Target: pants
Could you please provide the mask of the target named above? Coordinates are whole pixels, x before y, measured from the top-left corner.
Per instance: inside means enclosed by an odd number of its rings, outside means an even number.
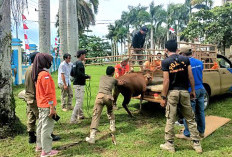
[[[96,98],[94,107],[93,111],[93,115],[91,124],[90,128],[93,129],[97,129],[99,124],[100,118],[104,105],[106,105],[107,109],[107,115],[109,120],[115,120],[115,117],[113,113],[113,109],[112,102],[113,104],[113,99],[112,95],[107,95],[102,93],[98,93],[97,97]]]
[[[43,148],[41,149],[47,153],[51,151],[52,147],[52,140],[51,133],[53,132],[54,126],[54,120],[48,116],[50,113],[50,108],[39,108],[39,120],[37,128],[37,147],[41,147]]]
[[[132,59],[133,60],[143,60],[144,58],[144,56],[133,56]],[[137,50],[135,50],[131,53],[134,54],[140,54],[138,55],[143,54],[143,51]],[[138,61],[139,65],[142,65],[143,63],[143,61]],[[133,64],[135,64],[135,61],[132,61]],[[137,57],[137,59],[135,58]]]
[[[191,105],[193,110],[195,114],[197,126],[197,128],[199,132],[200,133],[204,133],[205,131],[205,122],[204,105],[204,96],[206,91],[204,90],[206,89],[199,89],[197,90],[196,91],[196,100],[191,100]],[[186,122],[184,119],[184,127],[185,125],[184,135],[188,137],[190,136],[190,133]]]
[[[72,113],[71,120],[71,121],[75,121],[77,117],[82,117],[83,115],[83,108],[82,110],[84,96],[85,90],[85,86],[83,85],[75,85],[73,86],[75,91],[76,104]]]
[[[186,120],[187,122],[187,124],[191,133],[191,136],[190,136],[192,140],[199,140],[199,134],[197,130],[197,126],[195,121],[195,117],[190,104],[190,95],[188,91],[186,90],[170,90],[168,94],[168,97],[166,109],[166,115],[165,113],[166,119],[165,136],[165,140],[168,141],[174,141],[174,124],[176,120],[177,106],[178,103],[180,102],[181,105],[180,108],[182,114]]]
[[[39,117],[39,111],[37,105],[36,100],[29,100],[31,101],[27,101],[27,131],[30,132],[34,132],[36,131],[35,127],[36,129],[36,121]]]
[[[64,85],[60,84],[59,83],[59,87],[61,90],[61,104],[62,108],[68,108],[68,106],[72,106],[72,102],[73,94],[72,88],[69,84],[68,89],[64,90]],[[66,99],[67,97],[67,101]]]

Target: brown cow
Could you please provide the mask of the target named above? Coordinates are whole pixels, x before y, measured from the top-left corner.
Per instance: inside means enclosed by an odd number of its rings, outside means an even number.
[[[120,80],[124,82],[124,84],[122,85],[117,85],[118,91],[120,93],[124,96],[124,99],[122,105],[125,109],[131,118],[132,116],[132,115],[127,106],[129,103],[131,99],[131,97],[133,97],[141,95],[140,102],[140,112],[141,110],[141,106],[145,91],[146,91],[146,87],[147,85],[151,80],[151,75],[147,73],[148,74],[143,75],[140,71],[140,73],[128,73],[118,78],[117,80]],[[117,99],[117,95],[116,98],[114,93],[114,103],[116,104]]]

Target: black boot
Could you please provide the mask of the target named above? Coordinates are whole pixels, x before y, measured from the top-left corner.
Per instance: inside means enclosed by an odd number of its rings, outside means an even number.
[[[59,141],[61,138],[59,136],[55,135],[52,133],[51,136],[52,136],[52,140],[55,141]]]
[[[36,143],[36,139],[35,132],[31,132],[27,133],[29,134],[29,143]]]

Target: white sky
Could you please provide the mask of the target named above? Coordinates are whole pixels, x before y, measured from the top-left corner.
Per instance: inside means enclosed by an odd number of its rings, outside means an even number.
[[[99,0],[98,14],[96,16],[96,24],[95,26],[91,26],[90,29],[94,32],[92,32],[87,35],[95,35],[101,37],[105,36],[108,32],[107,25],[109,24],[101,24],[104,23],[109,23],[109,22],[113,23],[115,20],[120,19],[122,11],[128,11],[128,5],[134,6],[138,6],[140,4],[144,6],[149,6],[149,4],[153,1],[151,0]],[[28,0],[28,10],[26,9],[24,13],[27,18],[27,25],[30,29],[26,31],[29,39],[29,44],[35,44],[38,46],[39,41],[39,37],[38,16],[38,12],[39,11],[35,11],[35,7],[38,10],[38,0]],[[56,16],[56,15],[58,11],[59,4],[59,0],[50,0],[51,6],[51,43],[53,46],[55,42],[55,38],[57,35],[57,29],[55,28]],[[183,3],[186,1],[184,0],[156,0],[154,1],[155,5],[163,4],[165,6],[170,3]],[[19,28],[19,38],[23,41],[24,39],[23,34],[24,32],[22,28],[22,22]],[[214,0],[214,6],[216,6],[221,5],[221,1],[217,0]],[[13,37],[15,37],[15,26],[12,26],[13,32]],[[103,21],[105,20],[113,20],[111,21]]]

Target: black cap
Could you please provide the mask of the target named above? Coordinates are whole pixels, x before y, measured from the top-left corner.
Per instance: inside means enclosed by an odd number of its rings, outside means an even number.
[[[148,28],[145,26],[143,26],[143,28],[142,26],[140,30],[144,31],[146,34],[148,32]]]
[[[29,57],[31,61],[32,64],[34,60],[37,53],[40,53],[38,52],[32,52],[34,53],[31,53],[30,52]]]
[[[85,50],[78,50],[76,54],[76,58],[77,56],[79,59],[80,55],[85,54],[89,51]]]

